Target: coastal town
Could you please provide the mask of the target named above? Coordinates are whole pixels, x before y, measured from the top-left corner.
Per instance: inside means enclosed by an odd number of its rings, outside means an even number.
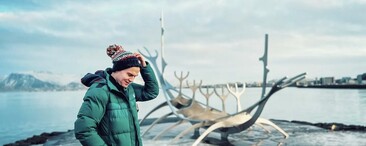
[[[307,88],[365,88],[366,90],[366,73],[358,74],[355,78],[349,77],[336,78],[332,76],[328,77],[321,77],[313,79],[305,79],[296,83],[297,84],[292,85],[292,87]],[[261,87],[261,83],[259,82],[255,82],[251,83],[246,83],[246,87]],[[277,80],[272,80],[267,83],[269,87],[273,85],[276,81]]]

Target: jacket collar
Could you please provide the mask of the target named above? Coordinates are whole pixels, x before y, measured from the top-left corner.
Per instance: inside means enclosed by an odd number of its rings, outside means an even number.
[[[127,89],[120,86],[111,75],[111,71],[110,68],[109,68],[105,70],[106,80],[107,85],[111,91],[115,91],[123,93],[125,93]]]

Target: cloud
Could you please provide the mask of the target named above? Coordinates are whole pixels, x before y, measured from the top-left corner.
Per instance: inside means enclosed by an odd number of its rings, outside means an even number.
[[[165,39],[165,55],[169,73],[183,70],[190,71],[193,78],[200,78],[212,81],[241,80],[261,80],[262,66],[258,59],[263,55],[264,41],[264,34],[269,33],[269,51],[271,76],[280,77],[289,74],[306,71],[311,72],[310,76],[354,75],[361,73],[366,51],[365,43],[366,35],[365,29],[366,19],[362,16],[366,10],[366,3],[362,1],[327,0],[277,1],[268,0],[259,2],[254,0],[244,1],[239,0],[227,1],[218,0],[178,1],[139,2],[135,1],[67,1],[27,1],[27,6],[21,1],[0,1],[0,47],[1,51],[0,58],[1,74],[26,70],[48,70],[53,72],[81,74],[110,66],[110,60],[105,54],[104,48],[110,44],[119,43],[129,50],[136,51],[144,46],[150,49],[156,49],[160,51],[160,12],[164,9]],[[340,61],[343,57],[348,61]]]

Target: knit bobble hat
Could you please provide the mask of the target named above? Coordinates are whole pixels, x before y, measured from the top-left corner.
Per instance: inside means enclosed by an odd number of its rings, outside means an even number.
[[[122,46],[115,44],[111,45],[106,49],[107,56],[111,57],[113,65],[112,70],[113,72],[123,70],[132,67],[141,67],[141,65],[137,57],[131,52],[124,50]]]

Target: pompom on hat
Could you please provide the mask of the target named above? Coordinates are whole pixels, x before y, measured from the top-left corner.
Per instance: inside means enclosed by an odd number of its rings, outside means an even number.
[[[113,44],[114,45],[110,45],[106,50],[107,55],[110,57],[111,57],[113,64],[112,70],[113,72],[123,70],[132,67],[141,67],[141,65],[137,57],[131,52],[124,50],[122,46],[121,45]]]

